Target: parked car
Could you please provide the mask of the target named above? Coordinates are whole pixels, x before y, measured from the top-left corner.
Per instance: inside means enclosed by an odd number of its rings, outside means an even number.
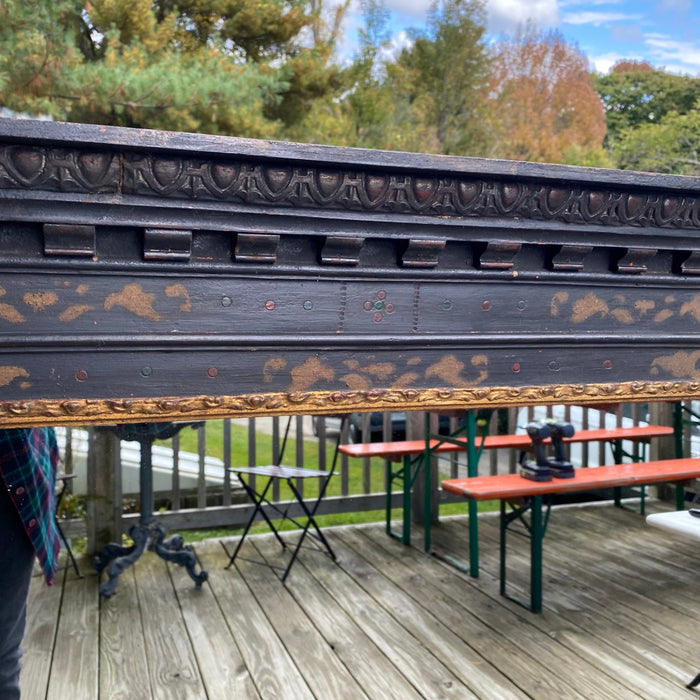
[[[384,440],[383,428],[384,424],[384,412],[373,412],[368,414],[362,413],[351,413],[350,418],[350,440],[356,443],[363,442],[363,426],[364,416],[369,415],[369,442],[379,442]],[[391,412],[391,435],[386,437],[387,441],[401,441],[406,439],[406,414],[402,412]],[[445,435],[450,434],[450,420],[449,416],[439,415],[439,433]]]
[[[314,415],[311,417],[312,421],[312,428],[314,436],[319,437],[319,418],[324,418],[326,433],[337,433],[340,429],[342,419],[342,415],[330,415],[320,416]]]

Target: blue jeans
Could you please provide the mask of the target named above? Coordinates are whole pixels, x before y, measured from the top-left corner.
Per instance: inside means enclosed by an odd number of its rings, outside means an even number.
[[[28,594],[32,576],[35,556],[33,548],[10,498],[0,478],[0,700],[18,700],[20,696],[19,680],[20,670],[21,644],[25,630]]]

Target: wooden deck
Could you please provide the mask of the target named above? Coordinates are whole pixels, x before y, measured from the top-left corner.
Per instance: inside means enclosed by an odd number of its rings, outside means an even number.
[[[689,698],[696,695],[684,687],[700,667],[700,559],[697,542],[672,540],[663,532],[647,526],[639,514],[605,505],[558,508],[553,512],[545,542],[544,613],[536,616],[498,594],[497,518],[480,516],[482,576],[474,580],[440,560],[385,536],[382,525],[326,529],[338,557],[338,566],[320,552],[304,549],[284,588],[270,568],[246,561],[227,571],[224,551],[216,540],[194,546],[201,563],[209,571],[210,581],[197,591],[184,571],[148,554],[122,576],[113,599],[99,601],[96,578],[85,561],[86,578],[79,580],[71,569],[61,573],[58,584],[48,590],[37,576],[32,590],[23,671],[23,700],[230,698],[408,699],[412,698],[561,699]],[[467,549],[465,518],[446,518],[432,535],[437,548],[462,557]],[[279,545],[266,534],[246,541],[248,556],[280,560]],[[512,584],[527,579],[526,542],[509,553]],[[652,501],[649,512],[667,508]]]

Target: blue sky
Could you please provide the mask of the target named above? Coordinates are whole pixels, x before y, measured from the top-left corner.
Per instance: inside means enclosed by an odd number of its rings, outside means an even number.
[[[592,69],[605,74],[618,59],[646,60],[655,67],[677,73],[700,76],[700,0],[487,0],[488,30],[491,36],[513,33],[520,24],[530,19],[541,27],[557,29],[568,42],[575,43],[588,58]],[[407,27],[421,27],[431,0],[385,0],[385,5],[392,13],[391,26],[396,44],[401,43]],[[352,37],[354,16],[350,16],[347,28],[347,36]]]

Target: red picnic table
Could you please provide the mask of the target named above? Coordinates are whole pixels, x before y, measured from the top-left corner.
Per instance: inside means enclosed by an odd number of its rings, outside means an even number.
[[[387,468],[386,493],[386,532],[391,536],[395,536],[406,544],[410,544],[411,490],[423,466],[425,493],[424,547],[427,552],[431,550],[431,527],[432,513],[430,493],[431,475],[431,455],[467,451],[467,472],[470,477],[477,476],[477,464],[481,451],[487,449],[510,449],[527,450],[532,444],[528,434],[490,435],[477,438],[473,427],[466,437],[445,437],[403,441],[346,444],[339,447],[339,451],[352,457],[361,458],[377,457],[392,462],[401,462],[400,468]],[[564,438],[565,443],[603,442],[611,444],[617,461],[622,457],[622,441],[646,442],[655,437],[673,436],[674,429],[666,426],[647,425],[639,426],[585,430],[579,431],[569,438]],[[469,570],[472,576],[478,576],[478,534],[475,502],[470,501],[469,506],[470,549]],[[395,482],[403,485],[403,526],[401,534],[395,534],[391,527],[392,488]],[[615,489],[615,501],[619,504],[621,490]]]

